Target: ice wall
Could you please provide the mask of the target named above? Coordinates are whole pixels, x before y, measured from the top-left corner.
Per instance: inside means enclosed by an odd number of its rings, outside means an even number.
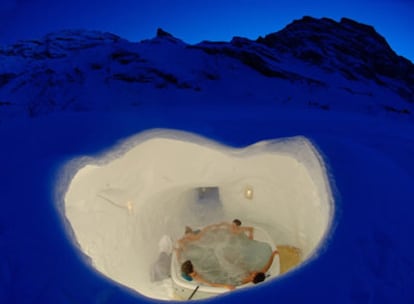
[[[167,130],[147,131],[131,139],[125,144],[115,148],[122,152],[111,153],[92,164],[82,167],[74,176],[65,195],[65,213],[80,249],[90,257],[95,268],[105,275],[149,297],[166,298],[159,283],[152,283],[150,279],[150,268],[157,258],[159,251],[158,244],[160,239],[167,234],[174,241],[183,235],[185,225],[196,227],[238,217],[242,222],[262,226],[271,236],[277,244],[288,244],[300,247],[306,259],[314,252],[329,229],[333,211],[332,196],[323,161],[307,138],[299,137],[261,142],[243,149],[233,149],[189,133]],[[211,202],[199,199],[198,187],[218,187],[220,199]]]

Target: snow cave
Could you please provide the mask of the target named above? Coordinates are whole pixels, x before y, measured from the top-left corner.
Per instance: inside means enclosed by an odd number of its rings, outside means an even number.
[[[237,218],[247,225],[253,226],[261,238],[272,244],[283,244],[299,248],[301,252],[301,264],[310,262],[329,234],[334,210],[333,197],[326,167],[322,157],[311,141],[302,136],[262,141],[243,148],[233,148],[191,133],[173,130],[158,129],[143,132],[126,140],[102,155],[91,158],[83,157],[72,161],[68,168],[73,173],[64,198],[64,214],[70,236],[88,263],[101,274],[150,298],[169,300],[186,299],[193,288],[179,283],[173,270],[175,242],[183,236],[185,226],[200,227]],[[194,299],[221,294],[223,290],[205,286]],[[275,259],[272,276],[266,281],[275,280],[279,275],[279,259]]]

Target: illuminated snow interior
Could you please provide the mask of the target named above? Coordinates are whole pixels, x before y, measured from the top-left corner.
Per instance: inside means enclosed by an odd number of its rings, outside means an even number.
[[[169,238],[174,241],[182,236],[185,226],[199,227],[236,218],[266,230],[276,244],[286,244],[300,247],[305,261],[315,253],[329,230],[333,208],[332,194],[323,161],[309,140],[303,137],[298,137],[260,142],[244,148],[231,148],[189,133],[167,130],[152,130],[135,136],[106,155],[93,160],[79,169],[73,177],[65,196],[65,215],[73,233],[74,241],[91,260],[93,267],[106,276],[151,298],[168,299],[174,298],[168,280],[154,282],[151,277],[151,268],[162,251],[170,251],[165,244],[160,249],[160,240]],[[202,199],[199,189],[210,188],[219,190],[214,199]]]

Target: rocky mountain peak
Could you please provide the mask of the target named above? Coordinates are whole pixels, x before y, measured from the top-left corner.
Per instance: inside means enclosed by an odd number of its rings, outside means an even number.
[[[396,54],[391,48],[385,39],[371,26],[360,23],[344,17],[338,22],[328,18],[317,19],[310,17],[304,17],[293,22],[280,31],[263,37],[259,37],[256,41],[282,53],[290,53],[295,57],[314,65],[318,65],[328,71],[337,71],[350,80],[370,79],[381,85],[384,84],[384,77],[388,78],[399,79],[409,87],[414,87],[414,66],[410,61]],[[401,88],[401,93],[408,97],[410,93]]]
[[[175,37],[170,33],[161,28],[157,28],[156,35],[156,37],[152,39],[152,42],[158,41],[165,41],[176,44],[176,43],[183,44],[185,43],[181,40]]]
[[[395,55],[384,38],[379,34],[375,30],[372,26],[363,24],[347,18],[343,18],[338,22],[328,18],[323,18],[319,19],[307,16],[299,20],[296,20],[278,32],[267,35],[263,38],[259,37],[257,41],[284,52],[306,47],[311,46],[321,49],[328,47],[332,43],[336,46],[347,44],[352,44],[358,50],[364,49],[375,50],[392,53],[392,55]]]
[[[157,30],[156,37],[167,37],[172,38],[173,36],[173,35],[165,31],[161,28],[158,28]]]

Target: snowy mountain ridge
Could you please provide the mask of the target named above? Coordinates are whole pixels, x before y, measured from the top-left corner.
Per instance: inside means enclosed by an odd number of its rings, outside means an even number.
[[[23,116],[32,117],[57,111],[71,111],[110,110],[137,111],[144,106],[173,104],[187,106],[196,105],[241,105],[245,106],[261,104],[274,108],[281,107],[295,107],[323,110],[354,112],[401,117],[413,120],[414,104],[414,65],[408,60],[395,54],[384,38],[371,27],[345,18],[338,22],[325,18],[319,19],[305,17],[290,24],[281,31],[253,40],[237,37],[228,42],[213,42],[205,41],[191,46],[159,28],[155,38],[138,42],[130,42],[110,33],[82,30],[70,30],[49,34],[40,40],[23,41],[10,46],[0,48],[0,118]]]

